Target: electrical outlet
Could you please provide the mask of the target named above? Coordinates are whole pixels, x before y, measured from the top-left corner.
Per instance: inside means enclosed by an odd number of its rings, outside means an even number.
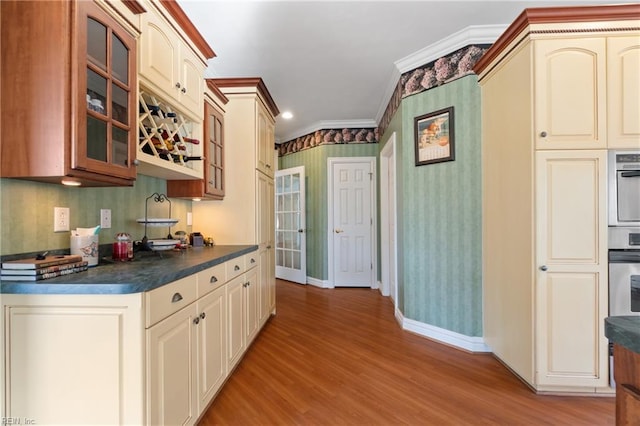
[[[109,209],[101,209],[100,212],[100,223],[101,229],[110,229],[111,227],[111,210]]]
[[[54,232],[62,232],[70,230],[70,212],[69,208],[65,207],[54,207]]]

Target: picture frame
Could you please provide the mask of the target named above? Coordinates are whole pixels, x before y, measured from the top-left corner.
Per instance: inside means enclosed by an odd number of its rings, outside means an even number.
[[[415,166],[418,166],[455,160],[454,140],[454,106],[442,109],[419,116],[414,118],[415,150]]]

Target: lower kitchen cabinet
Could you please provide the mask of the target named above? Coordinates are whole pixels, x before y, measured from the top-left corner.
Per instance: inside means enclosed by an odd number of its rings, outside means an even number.
[[[144,293],[124,294],[55,295],[2,294],[0,329],[3,333],[0,366],[0,381],[7,384],[0,391],[0,418],[32,419],[39,424],[106,424],[193,425],[207,408],[260,329],[259,259],[255,251]]]
[[[140,293],[124,295],[41,295],[3,294],[0,324],[4,337],[2,341],[3,358],[0,370],[1,391],[0,418],[4,419],[29,419],[39,424],[144,424],[143,342],[142,299]]]
[[[226,353],[227,349],[227,319],[226,286],[221,286],[198,301],[198,313],[200,320],[198,327],[197,352],[197,364],[199,373],[197,379],[198,412],[202,413],[211,401],[217,392],[223,385],[228,373]]]
[[[147,361],[148,422],[152,425],[181,425],[194,423],[197,417],[196,384],[199,373],[196,367],[197,347],[197,333],[195,320],[199,319],[196,304],[192,303],[187,307],[170,316],[147,330],[147,346],[148,350]]]

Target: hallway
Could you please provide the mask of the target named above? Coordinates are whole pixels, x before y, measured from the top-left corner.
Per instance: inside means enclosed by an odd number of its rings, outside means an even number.
[[[608,397],[561,397],[536,395],[491,355],[466,353],[402,330],[394,318],[392,302],[374,290],[358,288],[323,289],[277,280],[277,314],[269,320],[202,419],[199,425],[354,425],[431,425],[614,425],[615,399]]]

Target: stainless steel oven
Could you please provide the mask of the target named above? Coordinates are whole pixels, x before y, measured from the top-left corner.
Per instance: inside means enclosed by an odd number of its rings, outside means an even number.
[[[632,315],[640,315],[640,228],[609,227],[609,316]]]
[[[608,187],[609,191],[608,210],[609,226],[640,227],[640,151],[610,151],[608,159]]]

